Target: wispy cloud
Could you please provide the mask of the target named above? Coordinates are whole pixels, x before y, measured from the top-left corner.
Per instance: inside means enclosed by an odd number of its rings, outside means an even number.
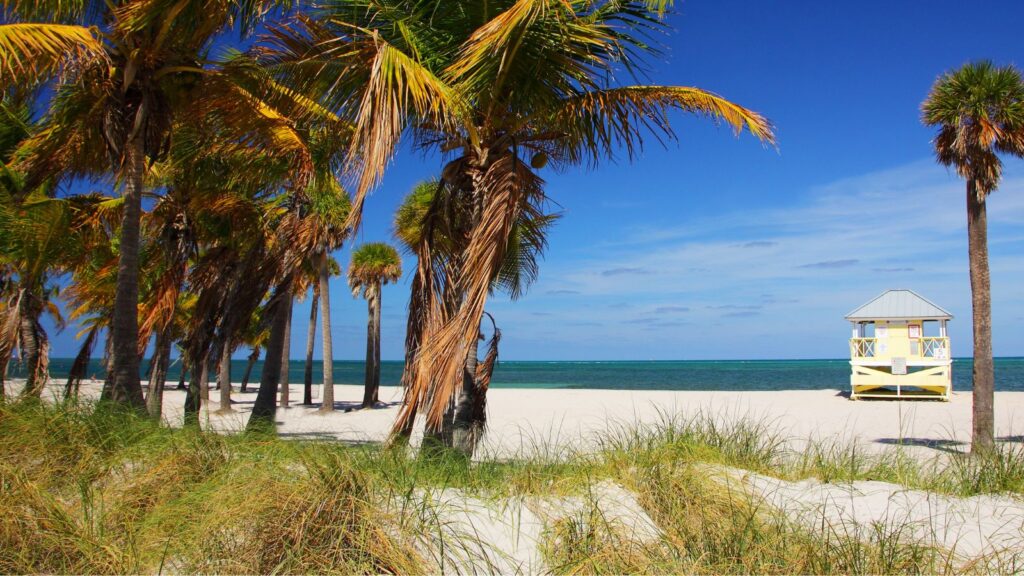
[[[607,277],[625,275],[639,275],[650,274],[650,270],[638,267],[617,267],[604,270],[600,272],[601,276]]]
[[[886,288],[910,287],[954,313],[958,319],[969,318],[970,304],[966,251],[966,217],[962,204],[963,184],[955,174],[925,160],[804,190],[781,192],[775,206],[747,208],[709,215],[695,214],[670,226],[605,231],[608,239],[588,258],[575,255],[553,272],[559,284],[545,287],[554,290],[570,287],[581,294],[557,302],[559,317],[593,318],[597,310],[605,328],[564,328],[563,337],[577,348],[600,349],[614,358],[627,349],[657,357],[678,357],[681,350],[689,354],[706,354],[708,350],[728,350],[748,357],[841,356],[845,353],[843,314]],[[1024,220],[1024,172],[1019,163],[1008,167],[998,193],[989,198],[989,233],[993,274],[1002,290],[993,289],[994,331],[999,335],[996,354],[1019,354],[1023,343],[1012,319],[1024,315],[1024,302],[1008,287],[1024,283],[1024,243],[1019,226]],[[666,321],[685,319],[701,329],[682,331],[667,340],[654,342],[648,330],[658,313]],[[969,350],[970,321],[957,320],[951,327],[954,338]],[[669,317],[669,305],[690,309]],[[529,298],[515,307],[532,305]]]
[[[689,312],[691,308],[684,306],[671,305],[667,306],[660,306],[654,309],[655,313],[682,313]]]
[[[852,266],[857,264],[861,261],[858,259],[842,259],[838,260],[831,260],[809,263],[798,266],[798,268],[813,269],[822,269],[843,268]]]
[[[546,291],[546,294],[551,295],[578,295],[582,293],[578,290],[564,289],[556,289],[554,290],[550,290]]]

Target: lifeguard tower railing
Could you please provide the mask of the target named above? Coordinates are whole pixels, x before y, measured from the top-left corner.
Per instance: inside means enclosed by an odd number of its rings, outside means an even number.
[[[949,360],[949,337],[921,337],[910,339],[910,358]],[[850,353],[851,359],[871,359],[876,358],[877,338],[858,337],[850,339]]]

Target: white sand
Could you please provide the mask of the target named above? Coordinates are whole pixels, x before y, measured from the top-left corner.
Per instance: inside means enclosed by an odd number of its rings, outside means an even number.
[[[923,458],[968,449],[971,432],[971,393],[955,391],[950,402],[932,401],[850,400],[835,390],[801,391],[647,391],[496,388],[488,392],[488,429],[481,452],[484,457],[503,458],[540,453],[554,455],[565,449],[594,449],[602,435],[617,427],[655,424],[665,418],[707,415],[730,423],[745,418],[766,422],[780,432],[798,450],[808,441],[854,443],[874,452],[889,449],[901,442],[907,451]],[[362,386],[344,385],[335,386],[336,412],[325,414],[319,411],[320,387],[315,386],[313,407],[300,406],[302,385],[289,386],[293,405],[277,411],[278,430],[282,436],[333,439],[354,443],[381,442],[386,439],[402,401],[400,387],[381,387],[380,407],[361,411]],[[1024,442],[1024,392],[997,392],[995,401],[997,438],[1010,442]],[[232,397],[235,414],[217,415],[219,392],[211,389],[211,402],[203,409],[203,423],[213,429],[226,431],[244,428],[258,387],[250,386],[248,393],[240,393],[236,383]],[[177,383],[167,382],[164,416],[173,425],[180,424],[185,392],[174,389]],[[84,383],[82,396],[94,396],[100,385]]]

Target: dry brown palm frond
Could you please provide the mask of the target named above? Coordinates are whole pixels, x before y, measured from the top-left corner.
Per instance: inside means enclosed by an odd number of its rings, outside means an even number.
[[[6,369],[9,362],[13,355],[18,343],[18,331],[20,316],[21,304],[21,300],[24,294],[24,290],[18,290],[13,296],[0,310],[0,370]]]
[[[375,33],[365,31],[368,37],[364,42],[374,50],[366,52],[373,58],[365,66],[371,73],[361,94],[354,124],[355,131],[348,152],[348,171],[359,174],[348,225],[353,230],[358,228],[366,195],[378,183],[394,153],[401,134],[414,119],[437,126],[452,126],[461,113],[456,93],[428,68],[388,43]]]
[[[428,429],[436,430],[441,427],[444,414],[461,382],[461,376],[467,352],[478,343],[479,325],[493,278],[500,268],[512,229],[527,197],[543,197],[542,180],[510,152],[492,161],[482,176],[483,208],[478,225],[471,232],[461,273],[453,289],[462,297],[450,318],[441,319],[441,294],[434,292],[429,295],[432,301],[420,347],[416,352],[415,373],[410,384],[408,399],[396,422],[394,432],[399,432],[417,412],[420,404],[424,404]]]

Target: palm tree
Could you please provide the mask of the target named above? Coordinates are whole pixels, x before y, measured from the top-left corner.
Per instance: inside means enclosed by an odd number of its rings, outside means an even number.
[[[368,304],[367,342],[364,393],[362,408],[371,408],[378,400],[378,392],[380,381],[380,329],[381,307],[381,286],[396,281],[401,277],[401,260],[396,249],[386,243],[376,242],[364,244],[353,252],[348,274],[348,280],[354,296],[359,296],[361,292]]]
[[[707,116],[771,142],[771,126],[762,116],[707,91],[691,87],[612,84],[617,77],[641,75],[645,56],[654,53],[649,36],[666,28],[660,16],[670,0],[631,2],[580,0],[520,0],[425,2],[421,0],[399,0],[383,4],[368,0],[329,2],[296,25],[277,29],[264,57],[283,81],[303,93],[317,94],[319,101],[353,123],[349,162],[360,167],[352,217],[356,223],[366,193],[378,182],[403,135],[408,132],[415,144],[451,157],[440,176],[472,219],[459,258],[464,271],[455,287],[423,281],[424,329],[410,379],[410,393],[393,430],[399,432],[424,404],[428,429],[437,430],[462,383],[466,357],[478,342],[480,322],[493,278],[501,268],[514,224],[524,210],[538,210],[545,201],[543,182],[537,172],[550,162],[556,167],[596,164],[623,152],[631,158],[642,148],[643,136],[650,132],[664,140],[676,138],[669,121],[672,110]],[[418,254],[420,275],[428,279],[429,254]],[[458,302],[450,315],[444,302]]]
[[[433,261],[426,265],[418,262],[418,273],[413,277],[406,341],[406,369],[403,375],[403,385],[407,386],[415,368],[414,361],[421,342],[426,305],[422,289],[427,271],[444,286],[456,286],[463,271],[459,260],[468,233],[471,216],[457,200],[456,192],[436,180],[419,183],[407,196],[395,214],[395,235],[408,252],[429,254]],[[429,436],[436,442],[471,456],[486,427],[486,391],[497,360],[500,332],[495,324],[484,360],[479,362],[477,346],[472,346],[467,354],[465,368],[461,377],[461,390],[456,401],[446,413],[440,430]],[[522,296],[539,275],[539,260],[546,246],[547,231],[561,215],[531,209],[522,211],[514,225],[501,267],[491,282],[491,292],[506,292],[513,301]],[[451,314],[463,295],[452,289],[448,294],[446,314]],[[411,432],[412,419],[408,419],[401,435],[407,437]]]
[[[934,144],[938,162],[945,166],[953,166],[966,181],[969,257],[973,320],[973,422],[972,451],[985,451],[994,448],[994,372],[991,341],[991,306],[987,238],[986,199],[998,186],[1002,173],[1002,165],[998,152],[1024,158],[1024,82],[1019,71],[1012,66],[998,67],[987,61],[967,64],[938,78],[922,107],[924,124],[939,128]]]
[[[119,241],[117,284],[111,321],[113,355],[110,400],[141,411],[145,409],[139,374],[138,325],[141,202],[148,163],[164,157],[173,122],[201,119],[206,115],[190,113],[203,106],[217,106],[225,116],[251,116],[252,101],[206,65],[206,56],[216,35],[234,29],[246,35],[276,2],[184,0],[171,6],[139,0],[73,2],[14,0],[4,3],[6,24],[0,25],[0,91],[41,85],[57,79],[43,129],[26,143],[24,165],[31,182],[80,175],[114,176],[121,184],[125,203]]]

